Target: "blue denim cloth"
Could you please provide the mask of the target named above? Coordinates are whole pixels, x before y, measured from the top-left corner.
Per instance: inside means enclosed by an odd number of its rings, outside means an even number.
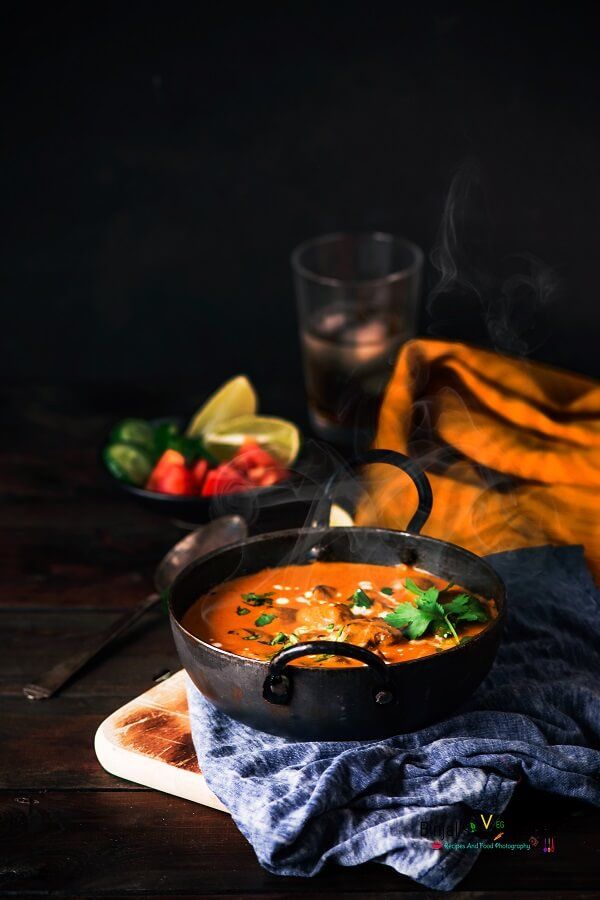
[[[415,733],[375,741],[335,743],[290,741],[246,728],[214,709],[188,681],[193,740],[208,784],[231,812],[234,821],[253,847],[260,862],[270,873],[311,877],[329,860],[348,867],[368,861],[382,862],[432,889],[451,890],[469,871],[480,851],[432,847],[432,837],[422,835],[423,822],[462,821],[466,826],[451,843],[470,841],[467,821],[470,811],[500,814],[508,804],[519,778],[539,789],[600,804],[600,750],[600,710],[600,592],[595,588],[580,547],[543,547],[495,554],[488,559],[506,582],[510,603],[505,636],[492,671],[466,705],[453,717]]]

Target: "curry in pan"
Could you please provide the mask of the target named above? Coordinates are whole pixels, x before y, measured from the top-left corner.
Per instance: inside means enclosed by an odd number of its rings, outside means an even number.
[[[368,648],[388,663],[399,663],[442,652],[470,640],[486,628],[498,613],[494,600],[473,595],[420,569],[402,564],[391,566],[341,562],[315,562],[311,564],[272,568],[225,582],[197,600],[186,613],[183,622],[185,629],[208,644],[247,658],[268,661],[284,648],[300,642],[324,639],[331,642],[331,653],[305,657],[296,661],[292,665],[316,667],[338,667],[361,666],[360,662],[335,655],[335,642],[345,642]]]

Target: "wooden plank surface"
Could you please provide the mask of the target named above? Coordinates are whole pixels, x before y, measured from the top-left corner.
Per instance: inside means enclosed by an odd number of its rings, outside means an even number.
[[[8,873],[0,883],[2,889],[37,890],[62,890],[67,884],[76,893],[104,892],[139,893],[155,891],[217,893],[297,893],[314,888],[324,895],[346,889],[360,896],[368,891],[391,892],[415,889],[415,885],[386,866],[370,864],[347,870],[332,865],[313,882],[307,879],[272,876],[259,866],[251,849],[227,815],[195,804],[153,792],[99,791],[5,792],[0,797],[0,829],[3,851],[15,875]],[[578,815],[563,832],[556,822],[559,851],[552,858],[536,852],[509,855],[497,852],[484,853],[460,888],[466,890],[493,890],[507,881],[511,889],[534,892],[546,885],[555,891],[584,890],[597,886],[599,855],[590,851],[593,821],[588,815]],[[582,869],[573,869],[573,853],[583,848]],[[536,811],[522,811],[531,826]]]
[[[0,632],[3,636],[3,656],[0,668],[0,695],[21,697],[23,684],[31,681],[48,668],[82,648],[86,641],[109,626],[121,614],[113,610],[103,612],[80,610],[76,615],[65,609],[27,611],[21,614],[12,610],[0,610]],[[159,607],[151,611],[114,645],[91,663],[66,689],[63,696],[69,699],[98,696],[114,697],[114,709],[120,697],[127,700],[151,687],[157,677],[166,671],[176,671],[181,667],[171,638],[169,622],[163,609]],[[49,708],[54,709],[63,699],[58,696]],[[35,710],[27,710],[35,716]]]
[[[66,388],[31,385],[0,389],[3,441],[0,447],[0,635],[0,892],[7,895],[163,896],[260,897],[320,896],[358,898],[426,896],[427,892],[376,863],[349,870],[332,867],[314,879],[284,879],[266,874],[228,816],[179,799],[137,788],[105,773],[94,758],[93,737],[97,726],[109,713],[149,687],[162,670],[178,668],[167,622],[158,610],[150,615],[112,652],[95,662],[57,698],[36,704],[22,698],[20,686],[75,649],[123,609],[130,608],[150,591],[153,564],[181,533],[173,524],[144,511],[107,488],[97,465],[98,446],[110,424],[123,415],[165,412],[193,406],[165,389]],[[520,896],[523,891],[536,898],[594,897],[600,869],[600,818],[597,811],[524,790],[507,812],[513,827],[522,834],[544,827],[555,835],[558,849],[552,859],[539,854],[484,854],[455,895],[467,897]]]

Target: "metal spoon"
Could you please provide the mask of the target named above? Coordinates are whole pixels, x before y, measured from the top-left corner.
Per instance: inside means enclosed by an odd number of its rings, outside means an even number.
[[[192,561],[213,551],[245,538],[247,534],[246,522],[239,516],[224,516],[207,525],[194,530],[172,547],[157,566],[154,577],[155,591],[131,611],[121,617],[93,639],[85,649],[62,661],[31,683],[23,686],[23,693],[30,700],[46,699],[52,696],[84,666],[102,650],[118,638],[160,600],[163,593],[171,584],[180,570]]]

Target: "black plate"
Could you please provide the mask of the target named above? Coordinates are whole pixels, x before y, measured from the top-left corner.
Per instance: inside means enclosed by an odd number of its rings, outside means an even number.
[[[101,467],[110,484],[152,512],[192,525],[204,524],[222,515],[240,514],[255,532],[265,532],[284,527],[301,527],[307,521],[317,490],[316,486],[328,473],[328,453],[316,452],[317,441],[302,446],[290,477],[283,482],[272,486],[210,497],[175,495],[152,491],[120,481],[110,473],[100,455]],[[172,421],[182,425],[182,417],[173,416],[150,420],[151,425],[156,426],[166,421]],[[108,435],[104,446],[109,445]]]

